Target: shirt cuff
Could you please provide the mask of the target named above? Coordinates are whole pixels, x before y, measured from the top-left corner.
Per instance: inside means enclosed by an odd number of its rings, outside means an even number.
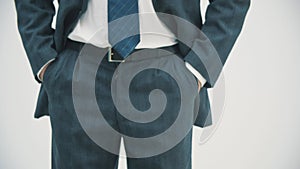
[[[202,86],[200,87],[204,86],[205,82],[206,84],[206,79],[191,65],[187,62],[185,62],[185,64],[188,70],[191,71],[192,74],[200,81]]]
[[[56,59],[54,58],[50,60],[43,65],[37,73],[37,77],[42,83],[42,79],[40,79],[40,76],[41,72],[44,68],[46,66],[50,63]]]

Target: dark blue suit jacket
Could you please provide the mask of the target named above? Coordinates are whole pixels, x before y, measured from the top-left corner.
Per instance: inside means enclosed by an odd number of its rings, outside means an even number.
[[[53,0],[15,0],[18,19],[18,27],[22,38],[23,44],[30,62],[34,76],[38,82],[36,75],[41,67],[51,59],[55,58],[65,47],[66,41],[69,34],[74,28],[79,18],[86,10],[88,0],[59,0],[59,10],[57,15],[56,28],[54,31],[51,27],[52,19],[55,12]],[[222,63],[223,66],[240,32],[247,12],[250,4],[250,0],[211,0],[206,13],[206,20],[203,24],[200,12],[200,0],[152,0],[156,11],[177,16],[190,22],[199,28],[206,36],[214,46]],[[187,61],[202,74],[207,81],[205,86],[201,89],[200,96],[201,101],[198,114],[195,125],[204,127],[212,124],[211,113],[207,92],[207,88],[213,87],[216,82],[222,68],[218,68],[208,69],[217,64],[208,56],[204,56],[208,62],[203,62],[188,48],[182,44],[179,44],[183,55],[183,59]],[[48,114],[47,105],[47,100],[45,90],[41,87],[36,110],[35,117],[39,117]],[[178,35],[176,29],[185,26],[178,23],[169,23],[165,21],[166,24],[177,37]],[[195,42],[193,49],[201,48],[197,42],[199,37],[193,36],[193,32],[184,32],[185,36],[190,36],[191,42]]]

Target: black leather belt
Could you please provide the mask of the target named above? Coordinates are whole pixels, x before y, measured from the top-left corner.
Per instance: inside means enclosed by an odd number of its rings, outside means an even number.
[[[120,63],[125,61],[125,59],[120,56],[113,48],[108,48],[108,51],[107,58],[109,62],[113,62]],[[85,44],[85,43],[75,41],[68,39],[66,44],[66,48],[72,49],[75,50],[80,51]],[[179,56],[181,56],[180,53],[178,46],[178,44],[176,44],[174,45],[165,47],[157,48],[159,49],[166,50],[170,52],[175,54],[179,54]],[[142,49],[135,49],[133,52],[140,50],[144,50]]]

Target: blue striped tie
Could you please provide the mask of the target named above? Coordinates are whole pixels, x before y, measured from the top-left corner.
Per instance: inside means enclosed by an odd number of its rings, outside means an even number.
[[[140,41],[139,28],[138,5],[138,0],[108,0],[108,21],[110,24],[110,22],[128,15],[131,17],[125,19],[121,19],[117,24],[112,24],[114,25],[109,24],[108,31],[109,37],[109,42],[112,44],[113,48],[121,57],[126,58],[135,48],[139,42]],[[132,36],[128,36],[129,32],[134,32],[139,34]],[[128,37],[126,38],[124,40],[124,37]],[[135,15],[131,15],[132,14],[137,14]]]

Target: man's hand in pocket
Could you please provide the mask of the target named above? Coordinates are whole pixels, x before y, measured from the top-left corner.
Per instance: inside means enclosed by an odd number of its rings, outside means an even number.
[[[41,81],[43,81],[44,74],[47,68],[51,62],[49,63],[48,63],[42,67],[42,68],[38,76]]]
[[[202,85],[199,79],[198,81],[198,92],[200,92],[201,87],[202,89]]]

